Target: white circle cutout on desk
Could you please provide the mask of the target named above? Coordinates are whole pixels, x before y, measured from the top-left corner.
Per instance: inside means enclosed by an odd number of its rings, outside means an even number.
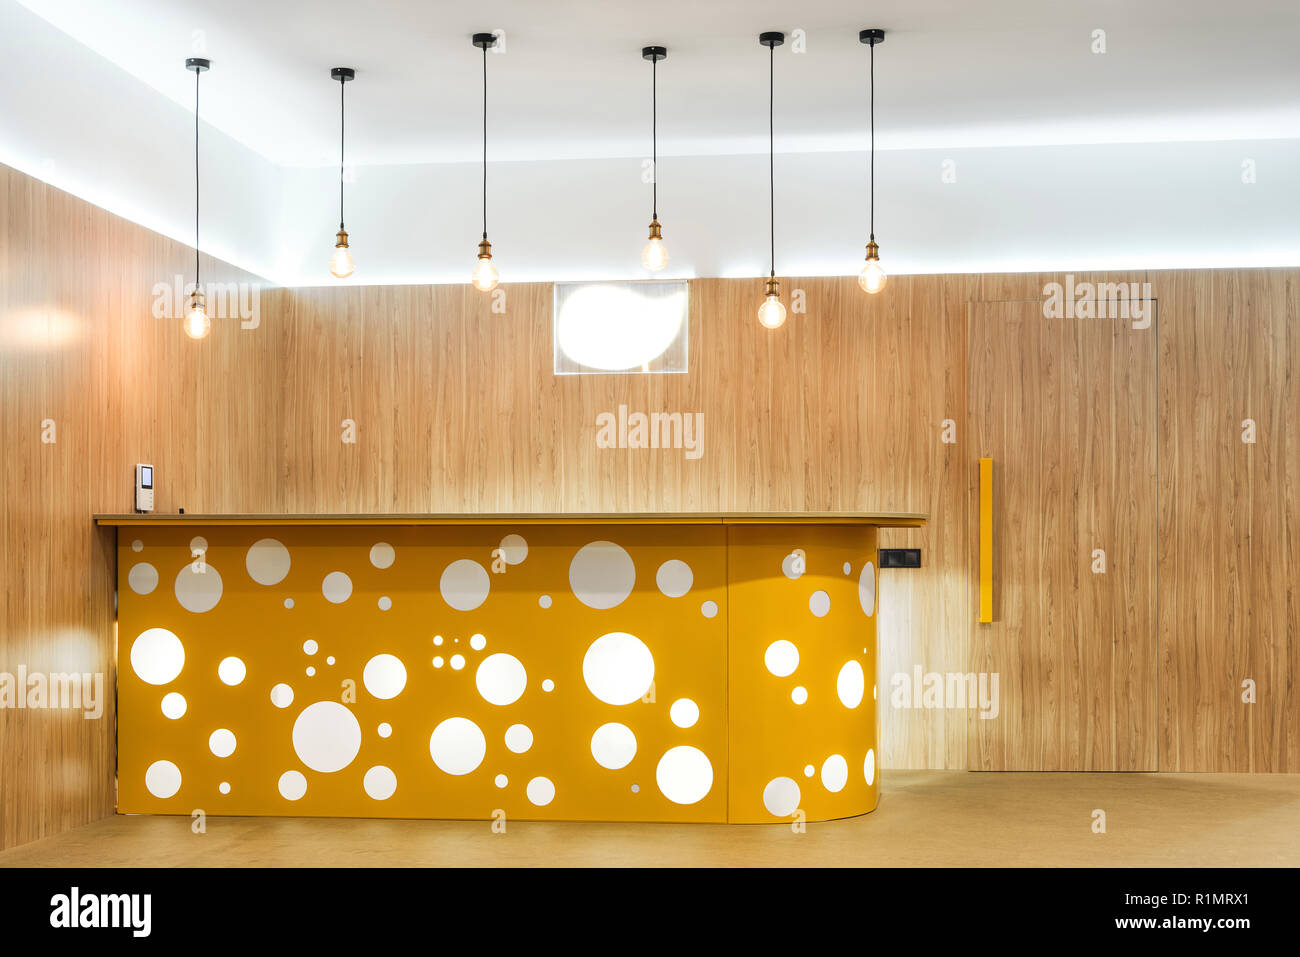
[[[800,550],[795,550],[785,556],[782,562],[782,572],[788,579],[797,580],[804,572],[804,564],[805,560]]]
[[[222,758],[229,757],[236,749],[237,743],[235,735],[228,729],[222,728],[211,732],[208,743],[210,751],[216,756]]]
[[[522,563],[528,555],[528,545],[525,539],[520,535],[512,533],[504,536],[499,545],[502,553],[502,557],[506,564],[512,566]]]
[[[192,613],[204,613],[215,607],[222,597],[223,586],[221,577],[215,568],[206,562],[198,563],[202,571],[195,571],[195,562],[186,564],[177,575],[174,584],[174,593],[181,606]]]
[[[161,799],[166,799],[175,795],[180,788],[182,781],[180,769],[175,763],[165,760],[154,761],[147,769],[145,776],[145,785],[150,794]]]
[[[656,575],[656,583],[660,591],[666,596],[672,598],[682,597],[688,593],[693,585],[693,572],[691,568],[686,562],[676,559],[672,559],[663,563],[658,569]]]
[[[869,786],[873,785],[876,771],[874,749],[869,749],[864,760],[864,778],[867,785]]]
[[[183,695],[177,692],[170,692],[164,696],[161,702],[161,710],[165,717],[174,720],[181,718],[187,712],[187,702]]]
[[[296,718],[292,732],[293,748],[299,759],[310,769],[324,773],[336,772],[348,766],[359,753],[361,742],[360,724],[350,710],[339,702],[319,701],[305,708]]]
[[[277,683],[271,690],[270,696],[272,704],[276,707],[281,709],[286,708],[292,704],[294,697],[294,693],[292,687],[285,683]]]
[[[669,717],[673,724],[680,728],[685,729],[693,727],[698,721],[700,713],[698,705],[691,698],[679,698],[670,705]]]
[[[218,676],[221,681],[228,686],[238,686],[245,678],[247,669],[244,663],[239,657],[230,656],[221,660],[218,666]]]
[[[281,775],[278,781],[278,789],[280,794],[289,801],[297,801],[305,795],[307,788],[307,782],[305,777],[300,771],[290,770]]]
[[[367,691],[375,698],[386,700],[394,698],[401,693],[407,683],[407,672],[402,661],[394,655],[385,653],[371,657],[363,668],[363,683]]]
[[[501,706],[513,704],[524,694],[527,684],[527,675],[525,667],[519,659],[512,655],[504,653],[495,653],[484,659],[477,668],[475,676],[475,684],[480,695],[490,704]]]
[[[636,636],[622,632],[611,632],[595,640],[588,648],[583,661],[583,676],[588,688],[594,696],[606,704],[617,705],[631,704],[645,696],[652,686],[654,675],[654,659],[647,646]]]
[[[314,639],[306,639],[303,644],[303,652],[309,656],[313,656],[318,652],[319,648],[318,642]]]
[[[556,792],[555,786],[551,780],[545,777],[539,776],[530,780],[526,787],[526,795],[529,801],[536,806],[542,807],[550,804],[554,799]]]
[[[861,607],[866,615],[873,616],[875,609],[875,573],[874,564],[868,561],[864,566],[860,575],[858,590]]]
[[[132,644],[130,654],[132,669],[141,680],[152,685],[161,685],[169,683],[181,673],[185,660],[185,650],[179,638],[172,632],[163,628],[150,628],[141,633]]]
[[[817,590],[809,597],[809,606],[810,610],[815,616],[820,618],[826,616],[830,609],[830,596],[823,590]]]
[[[570,564],[569,579],[572,592],[583,604],[595,609],[610,609],[622,603],[632,592],[635,585],[635,565],[627,551],[615,543],[602,540],[589,543],[578,550]]]
[[[526,753],[533,745],[534,737],[530,728],[523,724],[514,724],[507,729],[504,736],[504,741],[507,749],[513,753],[519,754]]]
[[[707,756],[699,748],[683,745],[671,748],[661,757],[656,768],[656,782],[662,794],[672,802],[681,805],[695,804],[707,796],[713,784],[713,769]]]
[[[845,707],[851,709],[857,708],[862,702],[865,692],[865,675],[861,664],[856,660],[850,660],[843,665],[838,674],[836,683],[838,696]]]
[[[763,790],[763,803],[768,812],[778,817],[787,817],[798,811],[801,795],[799,785],[790,777],[779,777],[770,781]]]
[[[156,568],[148,562],[140,562],[132,566],[128,574],[128,583],[133,592],[142,595],[148,595],[156,589],[159,581],[159,576]]]
[[[276,539],[267,537],[259,540],[249,547],[245,560],[247,572],[254,581],[265,586],[271,586],[279,583],[287,576],[291,565],[290,553],[286,547]]]
[[[833,754],[824,761],[821,771],[821,780],[824,787],[833,793],[839,793],[847,784],[849,771],[847,761],[842,755]]]
[[[333,571],[325,576],[322,582],[322,592],[326,600],[334,604],[339,604],[348,600],[352,594],[353,586],[350,577],[342,571]]]
[[[602,767],[611,770],[618,770],[627,766],[635,756],[637,748],[637,741],[631,729],[621,723],[611,722],[600,726],[593,734],[590,743],[590,750],[594,760]]]
[[[797,705],[802,705],[806,703],[808,699],[808,692],[806,687],[802,686],[796,686],[791,693],[791,700]]]
[[[717,603],[711,600],[707,600],[701,604],[701,612],[704,617],[711,619],[715,617],[718,613],[718,607]]]
[[[371,798],[378,801],[386,800],[394,794],[397,786],[397,779],[395,773],[386,766],[379,765],[370,768],[363,777],[363,788],[366,794]]]
[[[387,569],[392,565],[395,559],[395,548],[387,542],[378,542],[371,547],[369,554],[369,560],[376,569]]]
[[[469,559],[458,559],[446,566],[440,578],[439,588],[443,600],[454,609],[462,611],[474,610],[483,604],[490,592],[490,579],[488,573],[480,563]]]
[[[436,766],[445,773],[458,776],[472,773],[482,762],[486,753],[486,739],[479,727],[470,719],[462,717],[453,717],[444,720],[436,727],[430,737],[429,748],[431,756]]]
[[[764,655],[764,662],[768,671],[776,677],[786,677],[794,673],[799,663],[799,653],[797,647],[791,642],[783,638],[770,644],[767,648]]]

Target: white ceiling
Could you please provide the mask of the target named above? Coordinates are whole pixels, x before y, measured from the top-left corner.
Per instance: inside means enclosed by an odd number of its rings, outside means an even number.
[[[480,54],[468,40],[475,30],[505,30],[506,53],[490,57],[491,154],[496,160],[639,156],[648,151],[649,65],[638,56],[643,44],[663,43],[670,56],[660,67],[661,151],[664,155],[745,153],[766,150],[766,52],[756,40],[760,30],[805,31],[807,52],[798,55],[789,44],[777,51],[777,150],[796,152],[859,149],[866,143],[867,48],[856,40],[859,27],[885,27],[889,36],[877,52],[877,143],[883,149],[1300,137],[1300,3],[1271,0],[1002,0],[880,0],[869,5],[833,0],[551,0],[488,0],[474,3],[380,0],[20,0],[25,6],[151,87],[191,109],[194,83],[181,64],[194,47],[215,64],[204,80],[203,117],[222,132],[278,165],[329,165],[337,156],[337,86],[327,75],[333,65],[354,66],[359,79],[349,86],[349,156],[361,165],[469,161],[480,151]],[[1107,54],[1090,52],[1094,29],[1106,30]]]
[[[193,76],[182,68],[186,55],[207,55],[214,69],[203,77],[203,250],[286,285],[335,284],[326,269],[337,221],[338,90],[328,68],[353,65],[359,78],[348,86],[348,224],[360,283],[466,282],[479,238],[480,55],[468,38],[476,30],[505,30],[506,53],[490,56],[490,226],[503,281],[638,277],[650,202],[640,163],[649,151],[649,66],[638,53],[649,42],[670,48],[660,72],[660,211],[672,260],[665,276],[759,276],[767,273],[767,161],[767,126],[767,52],[756,40],[762,30],[804,31],[807,51],[777,50],[777,271],[789,275],[847,275],[859,269],[866,233],[867,49],[857,41],[858,28],[883,26],[889,37],[877,51],[877,232],[891,273],[1300,265],[1300,2],[1177,0],[881,0],[869,6],[838,0],[481,0],[475,4],[408,0],[0,0],[0,160],[166,235],[193,242]],[[1106,33],[1106,54],[1090,52],[1097,29]],[[1259,175],[1244,184],[1243,163]]]

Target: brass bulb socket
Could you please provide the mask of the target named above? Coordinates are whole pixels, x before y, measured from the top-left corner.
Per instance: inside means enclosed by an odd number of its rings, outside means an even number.
[[[190,309],[205,307],[205,299],[204,294],[197,288],[191,292],[190,299]]]
[[[491,244],[485,237],[478,245],[478,259],[492,259]]]
[[[340,228],[336,235],[336,248],[348,248],[348,234],[345,229]]]
[[[766,279],[766,286],[765,295],[769,297],[779,297],[780,293],[779,280],[774,277]]]
[[[653,219],[649,226],[649,240],[662,239],[662,229],[661,225],[657,219]]]
[[[866,247],[866,261],[879,261],[879,246],[874,240],[870,240]]]

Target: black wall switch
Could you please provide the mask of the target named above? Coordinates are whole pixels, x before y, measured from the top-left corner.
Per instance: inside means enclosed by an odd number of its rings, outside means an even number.
[[[890,568],[921,568],[921,549],[916,548],[879,549],[879,567],[883,569]]]

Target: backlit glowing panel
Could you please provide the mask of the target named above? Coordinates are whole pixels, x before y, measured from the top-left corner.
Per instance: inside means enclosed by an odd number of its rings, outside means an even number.
[[[878,530],[870,526],[798,526],[736,525],[728,527],[729,671],[731,722],[729,728],[729,820],[736,823],[791,823],[799,811],[809,821],[848,817],[875,809],[877,798],[875,560]]]
[[[554,374],[603,373],[688,373],[689,282],[657,280],[621,282],[555,283],[554,288]]]
[[[667,821],[789,821],[764,805],[791,799],[812,820],[861,813],[874,807],[874,620],[864,611],[864,573],[874,614],[874,528],[858,525],[727,526],[718,522],[586,526],[556,524],[423,526],[295,525],[140,526],[121,531],[119,545],[119,811],[126,813],[269,815],[515,819]],[[156,588],[132,589],[132,568],[145,562],[157,571]]]

